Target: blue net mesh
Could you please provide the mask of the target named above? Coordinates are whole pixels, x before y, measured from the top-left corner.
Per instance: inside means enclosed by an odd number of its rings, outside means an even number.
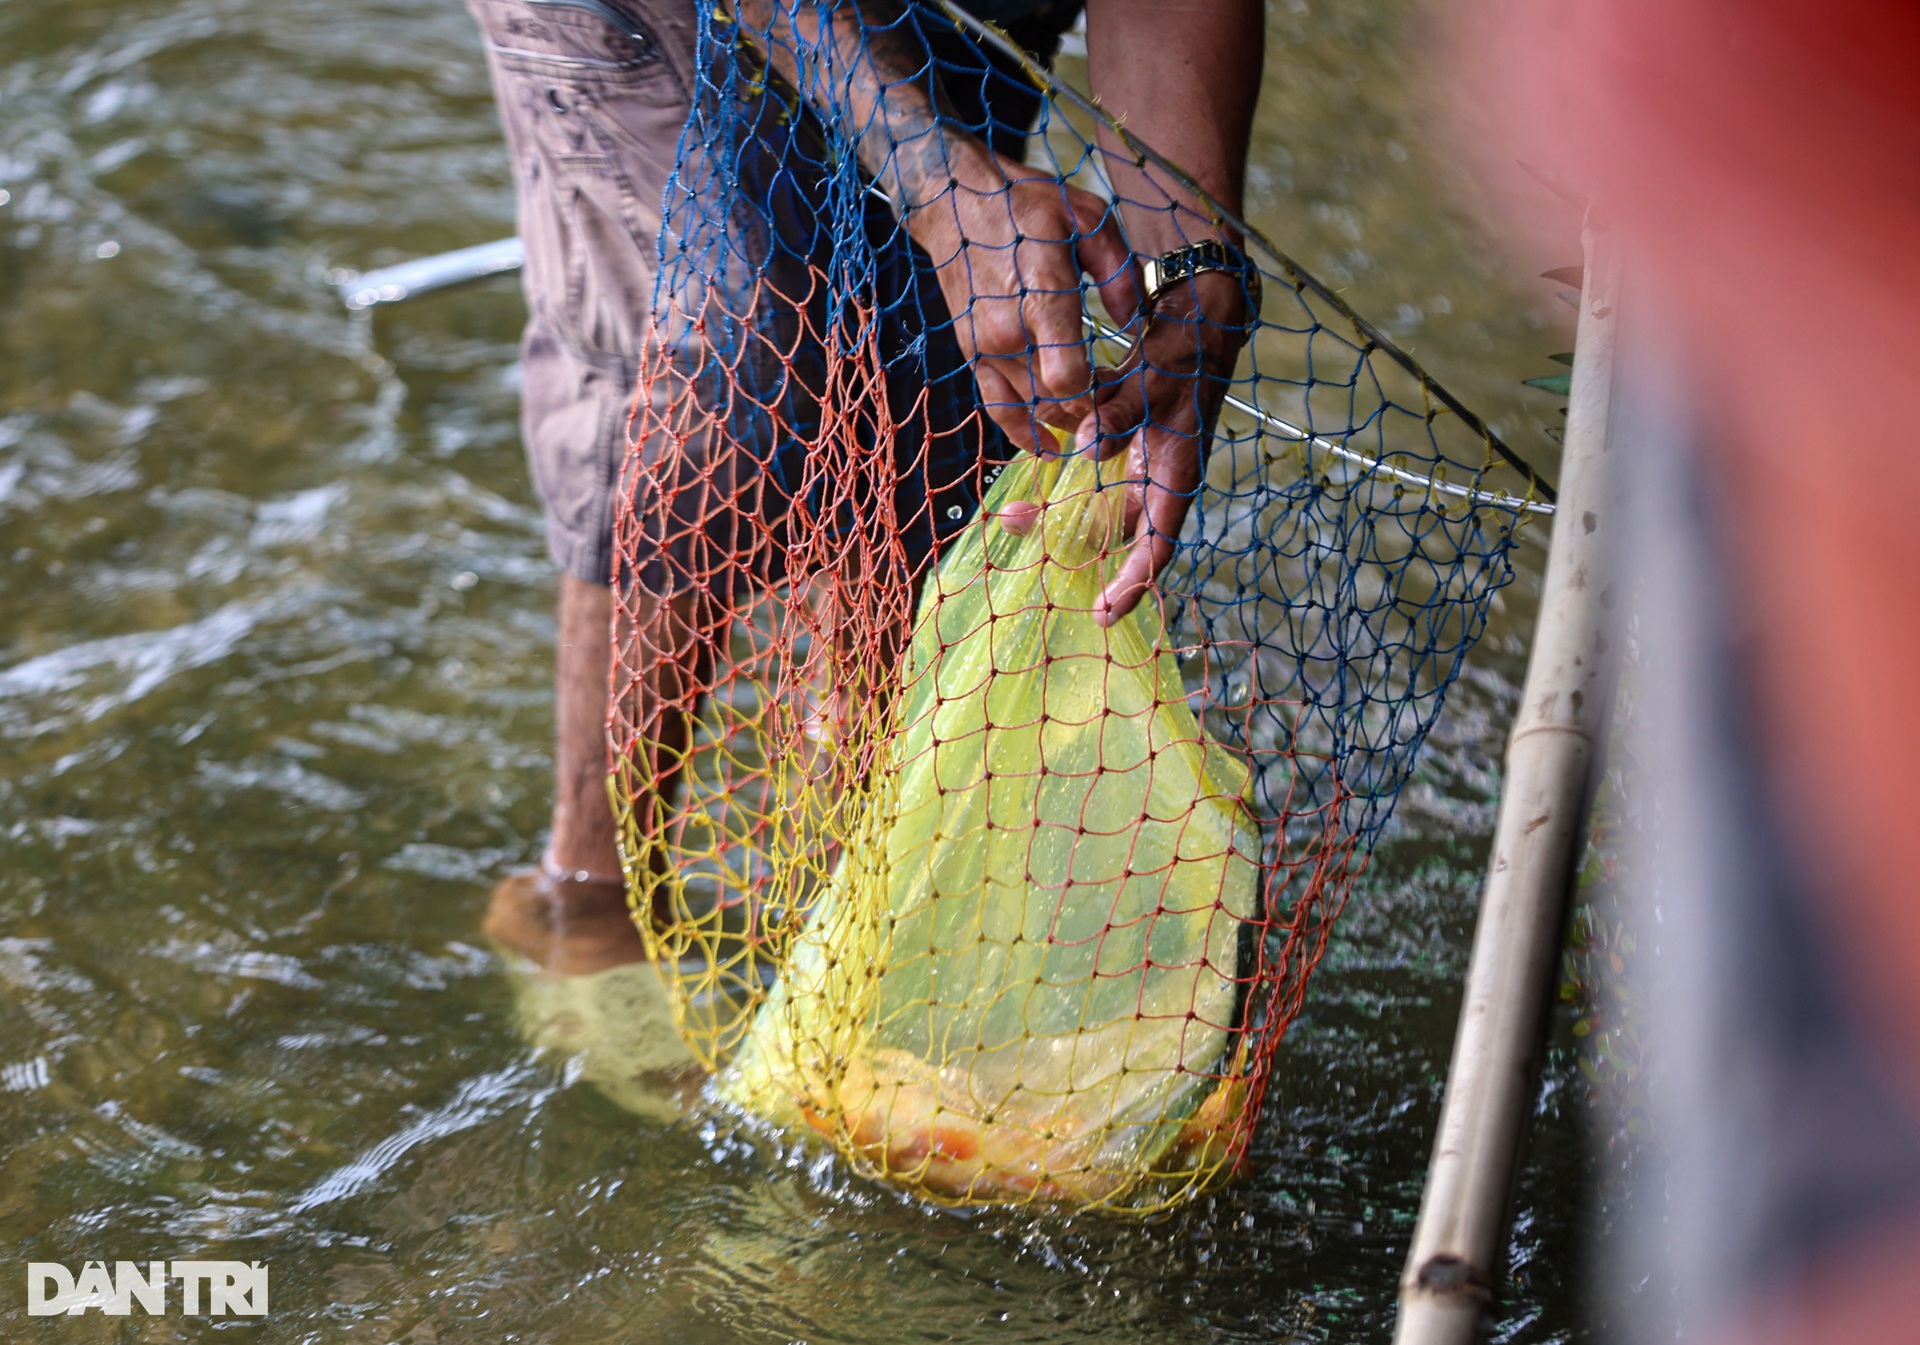
[[[1071,10],[1025,11],[1010,35],[945,6],[823,12],[805,3],[733,19],[701,3],[694,103],[664,206],[659,290],[620,499],[614,779],[637,915],[673,981],[680,1024],[734,1099],[778,1122],[819,1129],[855,1163],[933,1198],[975,1203],[1043,1199],[1157,1209],[1234,1170],[1257,1115],[1269,1062],[1329,933],[1511,568],[1517,530],[1552,494],[1478,419],[1333,294],[1046,70]],[[1074,398],[975,374],[985,303],[1036,297],[993,290],[1032,247],[1015,193],[1055,192],[1075,258],[1070,332],[1049,328],[1020,355],[1072,346],[1116,383],[1165,376],[1141,413],[1082,444],[1053,436],[1085,414]],[[1130,237],[1152,219],[1196,244],[1221,239],[1226,319],[1197,302],[1176,323],[1150,302]],[[1049,518],[1069,480],[1132,503],[1071,586],[1059,551],[1030,554],[1010,539],[1021,508]],[[938,765],[943,727],[976,712],[947,682],[1009,621],[1045,646],[1032,667],[985,655],[985,767],[957,783]],[[1054,784],[1068,784],[1061,723],[1097,743],[1143,742],[1090,774],[1145,772],[1117,815],[1096,815],[1100,789],[1082,790],[1065,842]],[[934,770],[940,795],[989,797],[998,772],[1030,780],[969,839],[909,826],[917,770]],[[1172,552],[1142,607],[1111,631],[1144,641],[1131,664],[1099,631],[1100,587],[1156,540]],[[1003,207],[1008,228],[935,257],[908,226],[941,192]],[[1000,155],[999,187],[945,186],[947,134],[959,129]],[[986,875],[959,891],[942,845],[1023,856],[1024,882]],[[941,1040],[893,1034],[908,965],[932,968],[906,999],[948,1025]],[[1040,706],[1030,759],[1000,761],[1027,727],[993,720],[1031,691]],[[1159,431],[1188,442],[1189,480],[1136,450]],[[1126,667],[1154,702],[1123,724],[1116,670]],[[1197,952],[1167,957],[1148,930],[1184,921]],[[1151,485],[1186,505],[1176,534],[1142,504]],[[1174,827],[1167,865],[1136,871],[1154,828]],[[1086,473],[1035,466],[1034,445],[1088,460]],[[928,912],[963,910],[971,932],[926,934]],[[1187,854],[1204,813],[1227,849]],[[1126,861],[1123,875],[1076,877],[1102,853]],[[987,620],[952,635],[964,602],[991,607]],[[1076,856],[1053,880],[1039,876],[1056,842]],[[1172,817],[1163,782],[1192,779]],[[1112,985],[1129,988],[1132,1018],[1113,1008]],[[1060,931],[1104,910],[1093,934]],[[1041,1047],[1076,1064],[1041,1068]],[[1059,709],[1082,692],[1093,711]]]

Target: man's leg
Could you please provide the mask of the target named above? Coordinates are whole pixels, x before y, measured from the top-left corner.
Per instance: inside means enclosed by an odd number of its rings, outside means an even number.
[[[550,840],[539,871],[512,875],[496,888],[485,925],[487,934],[561,974],[582,974],[643,959],[645,945],[630,913],[622,876],[617,827],[608,792],[607,706],[612,658],[613,606],[610,589],[562,574],[557,613],[555,791]],[[675,803],[690,717],[710,662],[710,639],[701,639],[691,618],[694,605],[689,598],[664,599],[635,591],[622,632],[638,672],[628,697],[645,724],[646,770],[628,775],[644,854],[635,858],[660,873],[664,857],[656,841]]]
[[[620,871],[614,819],[608,799],[606,717],[610,674],[612,601],[609,588],[561,575],[557,616],[556,689],[556,790],[547,860],[550,868],[565,875],[604,879],[618,886]]]
[[[539,869],[509,876],[494,892],[487,919],[488,933],[559,972],[586,972],[641,958],[643,945],[628,916],[608,795],[605,727],[612,645],[611,554],[612,489],[625,449],[624,426],[649,315],[658,222],[649,205],[663,191],[689,107],[681,71],[691,62],[692,6],[688,0],[629,0],[617,24],[585,7],[533,5],[526,0],[468,0],[483,34],[514,170],[518,227],[529,253],[523,277],[531,316],[522,362],[524,432],[535,482],[546,509],[550,553],[561,572],[557,617],[555,794],[551,837]]]
[[[584,974],[644,959],[644,946],[628,910],[617,850],[615,822],[608,796],[605,715],[611,654],[611,597],[608,589],[562,574],[557,605],[555,789],[551,836],[539,870],[512,874],[495,888],[485,924],[486,934],[559,974]]]

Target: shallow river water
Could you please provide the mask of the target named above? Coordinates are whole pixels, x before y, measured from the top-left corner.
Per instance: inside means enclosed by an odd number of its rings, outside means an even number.
[[[1385,1340],[1432,1131],[1542,549],[1524,544],[1521,565],[1291,1031],[1248,1178],[1180,1216],[1141,1226],[932,1213],[850,1178],[829,1160],[748,1140],[682,1096],[644,975],[572,1001],[490,949],[477,931],[490,881],[539,854],[548,799],[552,580],[516,435],[517,288],[504,280],[353,319],[325,283],[332,267],[368,267],[507,235],[512,201],[475,32],[455,0],[13,0],[0,6],[0,1246],[0,1334],[10,1341],[200,1339],[214,1323],[190,1318],[26,1318],[25,1262],[229,1258],[270,1265],[271,1316],[241,1328],[258,1341],[1343,1341]],[[1417,98],[1419,28],[1401,0],[1285,0],[1272,6],[1269,83],[1255,152],[1251,212],[1550,469],[1555,399],[1520,387],[1567,338],[1551,285],[1517,276],[1456,208]],[[1580,1340],[1584,1107],[1562,1029],[1521,1196],[1503,1340]]]

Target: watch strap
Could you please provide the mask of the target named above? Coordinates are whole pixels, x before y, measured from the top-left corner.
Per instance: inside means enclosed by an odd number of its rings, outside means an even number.
[[[1258,315],[1261,306],[1262,290],[1260,271],[1244,253],[1221,240],[1209,239],[1168,252],[1160,256],[1143,260],[1141,266],[1146,294],[1146,305],[1150,309],[1165,289],[1182,280],[1210,271],[1233,275],[1241,280],[1254,315]]]

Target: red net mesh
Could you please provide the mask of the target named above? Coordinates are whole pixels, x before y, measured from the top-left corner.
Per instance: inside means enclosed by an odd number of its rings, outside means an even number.
[[[1146,473],[1127,433],[1042,457],[1016,450],[982,404],[938,280],[837,130],[832,85],[786,92],[751,55],[793,38],[769,31],[750,46],[708,7],[702,14],[702,87],[666,206],[666,253],[618,508],[612,783],[636,917],[671,985],[676,1019],[727,1101],[776,1124],[824,1135],[858,1168],[940,1201],[1162,1209],[1232,1172],[1246,1152],[1276,1050],[1357,876],[1500,584],[1524,504],[1481,483],[1504,450],[1421,372],[1277,252],[1263,260],[1267,305],[1202,418],[1185,518],[1149,601],[1105,625],[1102,593],[1126,555]],[[1032,100],[1031,74],[946,21],[909,9],[948,78],[980,84],[981,135],[999,135],[995,89]],[[1098,178],[1090,133],[1048,98],[1030,151],[1065,178]],[[1142,158],[1132,178],[1158,195],[1115,206],[1164,212],[1198,240],[1218,228],[1188,187]],[[1110,315],[1089,287],[1091,350],[1138,374],[1141,314]]]

